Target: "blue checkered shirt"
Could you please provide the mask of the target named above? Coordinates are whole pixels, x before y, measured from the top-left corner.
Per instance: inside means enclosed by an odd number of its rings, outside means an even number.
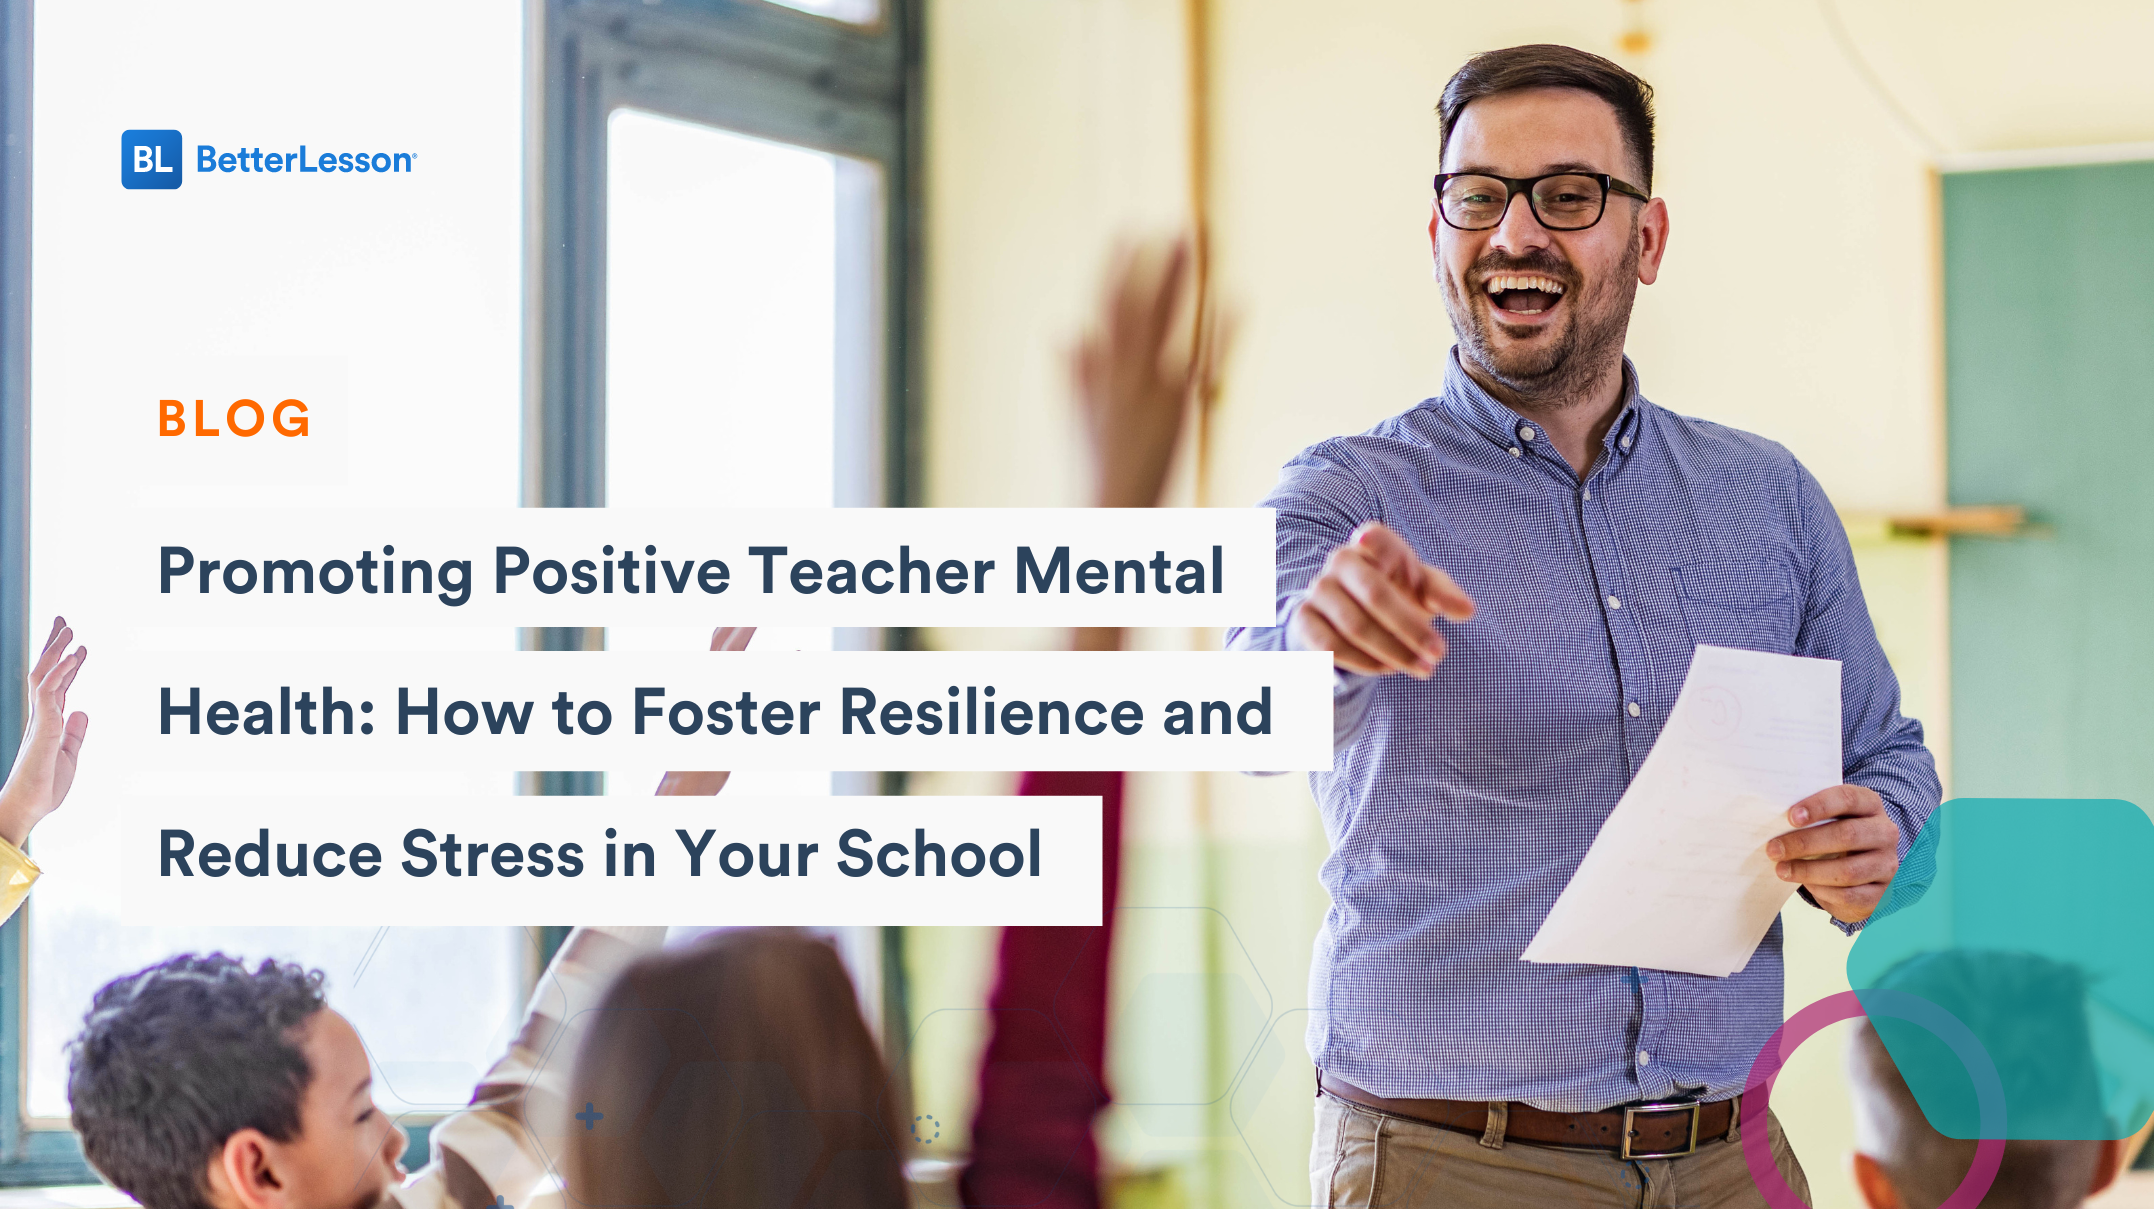
[[[1381,521],[1454,576],[1478,604],[1470,622],[1439,621],[1450,651],[1430,679],[1337,675],[1335,769],[1311,777],[1332,849],[1319,874],[1333,901],[1314,949],[1307,1042],[1317,1066],[1385,1097],[1518,1100],[1555,1111],[1592,1111],[1639,1100],[1734,1095],[1783,1012],[1782,933],[1778,919],[1746,967],[1728,979],[1629,967],[1528,964],[1520,956],[1656,739],[1699,642],[1842,661],[1844,779],[1876,790],[1901,830],[1901,854],[1941,794],[1919,723],[1900,714],[1898,685],[1873,631],[1843,528],[1818,483],[1781,445],[1747,433],[1669,412],[1642,398],[1626,360],[1624,404],[1583,484],[1536,426],[1494,400],[1464,373],[1453,356],[1441,394],[1363,434],[1324,441],[1293,458],[1264,504],[1277,509],[1277,626],[1230,632],[1233,649],[1280,649],[1286,619],[1329,554],[1365,521]]]

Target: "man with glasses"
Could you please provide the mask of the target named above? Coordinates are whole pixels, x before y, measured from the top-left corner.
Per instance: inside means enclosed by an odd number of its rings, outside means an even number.
[[[1637,286],[1654,282],[1669,239],[1668,207],[1653,197],[1651,88],[1616,64],[1564,46],[1522,46],[1476,56],[1448,82],[1441,99],[1441,161],[1429,229],[1437,274],[1457,339],[1439,395],[1363,434],[1325,441],[1296,456],[1265,503],[1278,509],[1278,625],[1231,634],[1237,649],[1321,649],[1334,655],[1337,765],[1312,779],[1333,849],[1321,872],[1332,901],[1311,969],[1309,1047],[1320,1072],[1312,1190],[1324,1206],[1763,1205],[1745,1162],[1736,1115],[1746,1073],[1782,1016],[1781,928],[1777,921],[1744,970],[1728,978],[1609,966],[1526,963],[1520,956],[1659,734],[1698,643],[1841,660],[1844,781],[1789,808],[1788,831],[1766,846],[1778,875],[1850,933],[1869,917],[1940,790],[1933,763],[1875,638],[1842,528],[1818,484],[1786,450],[1765,439],[1665,411],[1646,400],[1622,347]],[[1766,1142],[1790,1187],[1807,1195],[1801,1170],[1775,1123]]]

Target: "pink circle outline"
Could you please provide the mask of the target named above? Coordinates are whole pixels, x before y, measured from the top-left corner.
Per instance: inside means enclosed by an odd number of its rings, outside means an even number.
[[[1752,1066],[1741,1103],[1741,1124],[1744,1156],[1758,1190],[1770,1209],[1812,1209],[1784,1181],[1771,1155],[1767,1123],[1771,1085],[1794,1050],[1825,1027],[1846,1020],[1864,1017],[1866,1012],[1856,991],[1845,991],[1824,998],[1798,1011],[1773,1032]],[[1976,1209],[1995,1181],[2005,1150],[2005,1138],[1978,1139],[1975,1156],[1966,1177],[1938,1209]]]

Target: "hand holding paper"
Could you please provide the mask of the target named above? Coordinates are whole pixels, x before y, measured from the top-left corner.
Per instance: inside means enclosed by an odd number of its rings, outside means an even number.
[[[1818,905],[1843,922],[1858,923],[1868,919],[1878,906],[1898,868],[1901,831],[1877,792],[1859,784],[1835,785],[1811,795],[1789,811],[1789,822],[1797,829],[1768,844],[1766,856],[1780,863],[1775,869],[1782,880],[1805,886]]]
[[[1727,977],[1744,967],[1795,884],[1781,879],[1766,847],[1788,830],[1788,807],[1842,781],[1839,662],[1700,645],[1667,725],[1523,956],[1526,961],[1634,966]]]

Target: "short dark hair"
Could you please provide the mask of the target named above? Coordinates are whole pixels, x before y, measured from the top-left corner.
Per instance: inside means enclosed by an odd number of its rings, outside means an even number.
[[[2004,1156],[1984,1206],[2035,1207],[2078,1205],[2087,1194],[2100,1158],[2098,1138],[2112,1132],[2102,1102],[2087,1006],[2087,975],[2077,967],[2029,953],[1952,949],[1919,954],[1897,963],[1877,980],[1877,989],[1905,992],[1929,1001],[1965,1026],[1992,1060],[2012,1114]],[[1956,1188],[1974,1158],[1977,1142],[1947,1136],[1935,1127],[1911,1088],[1905,1061],[1933,1097],[1950,1085],[1953,1101],[1931,1105],[1956,1126],[1976,1117],[1972,1082],[1937,1077],[1936,1066],[1962,1068],[1958,1054],[1919,1026],[1887,1017],[1902,1052],[1897,1058],[1868,1018],[1858,1022],[1847,1059],[1855,1078],[1857,1145],[1882,1165],[1910,1204],[1939,1204]]]
[[[322,972],[266,959],[250,973],[244,961],[221,953],[184,954],[109,982],[95,994],[81,1034],[70,1044],[69,1092],[72,1117],[88,1161],[112,1183],[150,1209],[209,1209],[204,1173],[209,1160],[233,1133],[250,1127],[282,1142],[299,1134],[301,1097],[313,1074],[293,1032],[324,1005]]]
[[[1645,81],[1610,60],[1565,45],[1532,44],[1484,52],[1468,60],[1448,81],[1440,97],[1440,159],[1464,109],[1473,101],[1501,93],[1534,88],[1570,88],[1593,94],[1613,107],[1625,144],[1639,164],[1643,179],[1635,184],[1651,192],[1654,155],[1653,89]]]

